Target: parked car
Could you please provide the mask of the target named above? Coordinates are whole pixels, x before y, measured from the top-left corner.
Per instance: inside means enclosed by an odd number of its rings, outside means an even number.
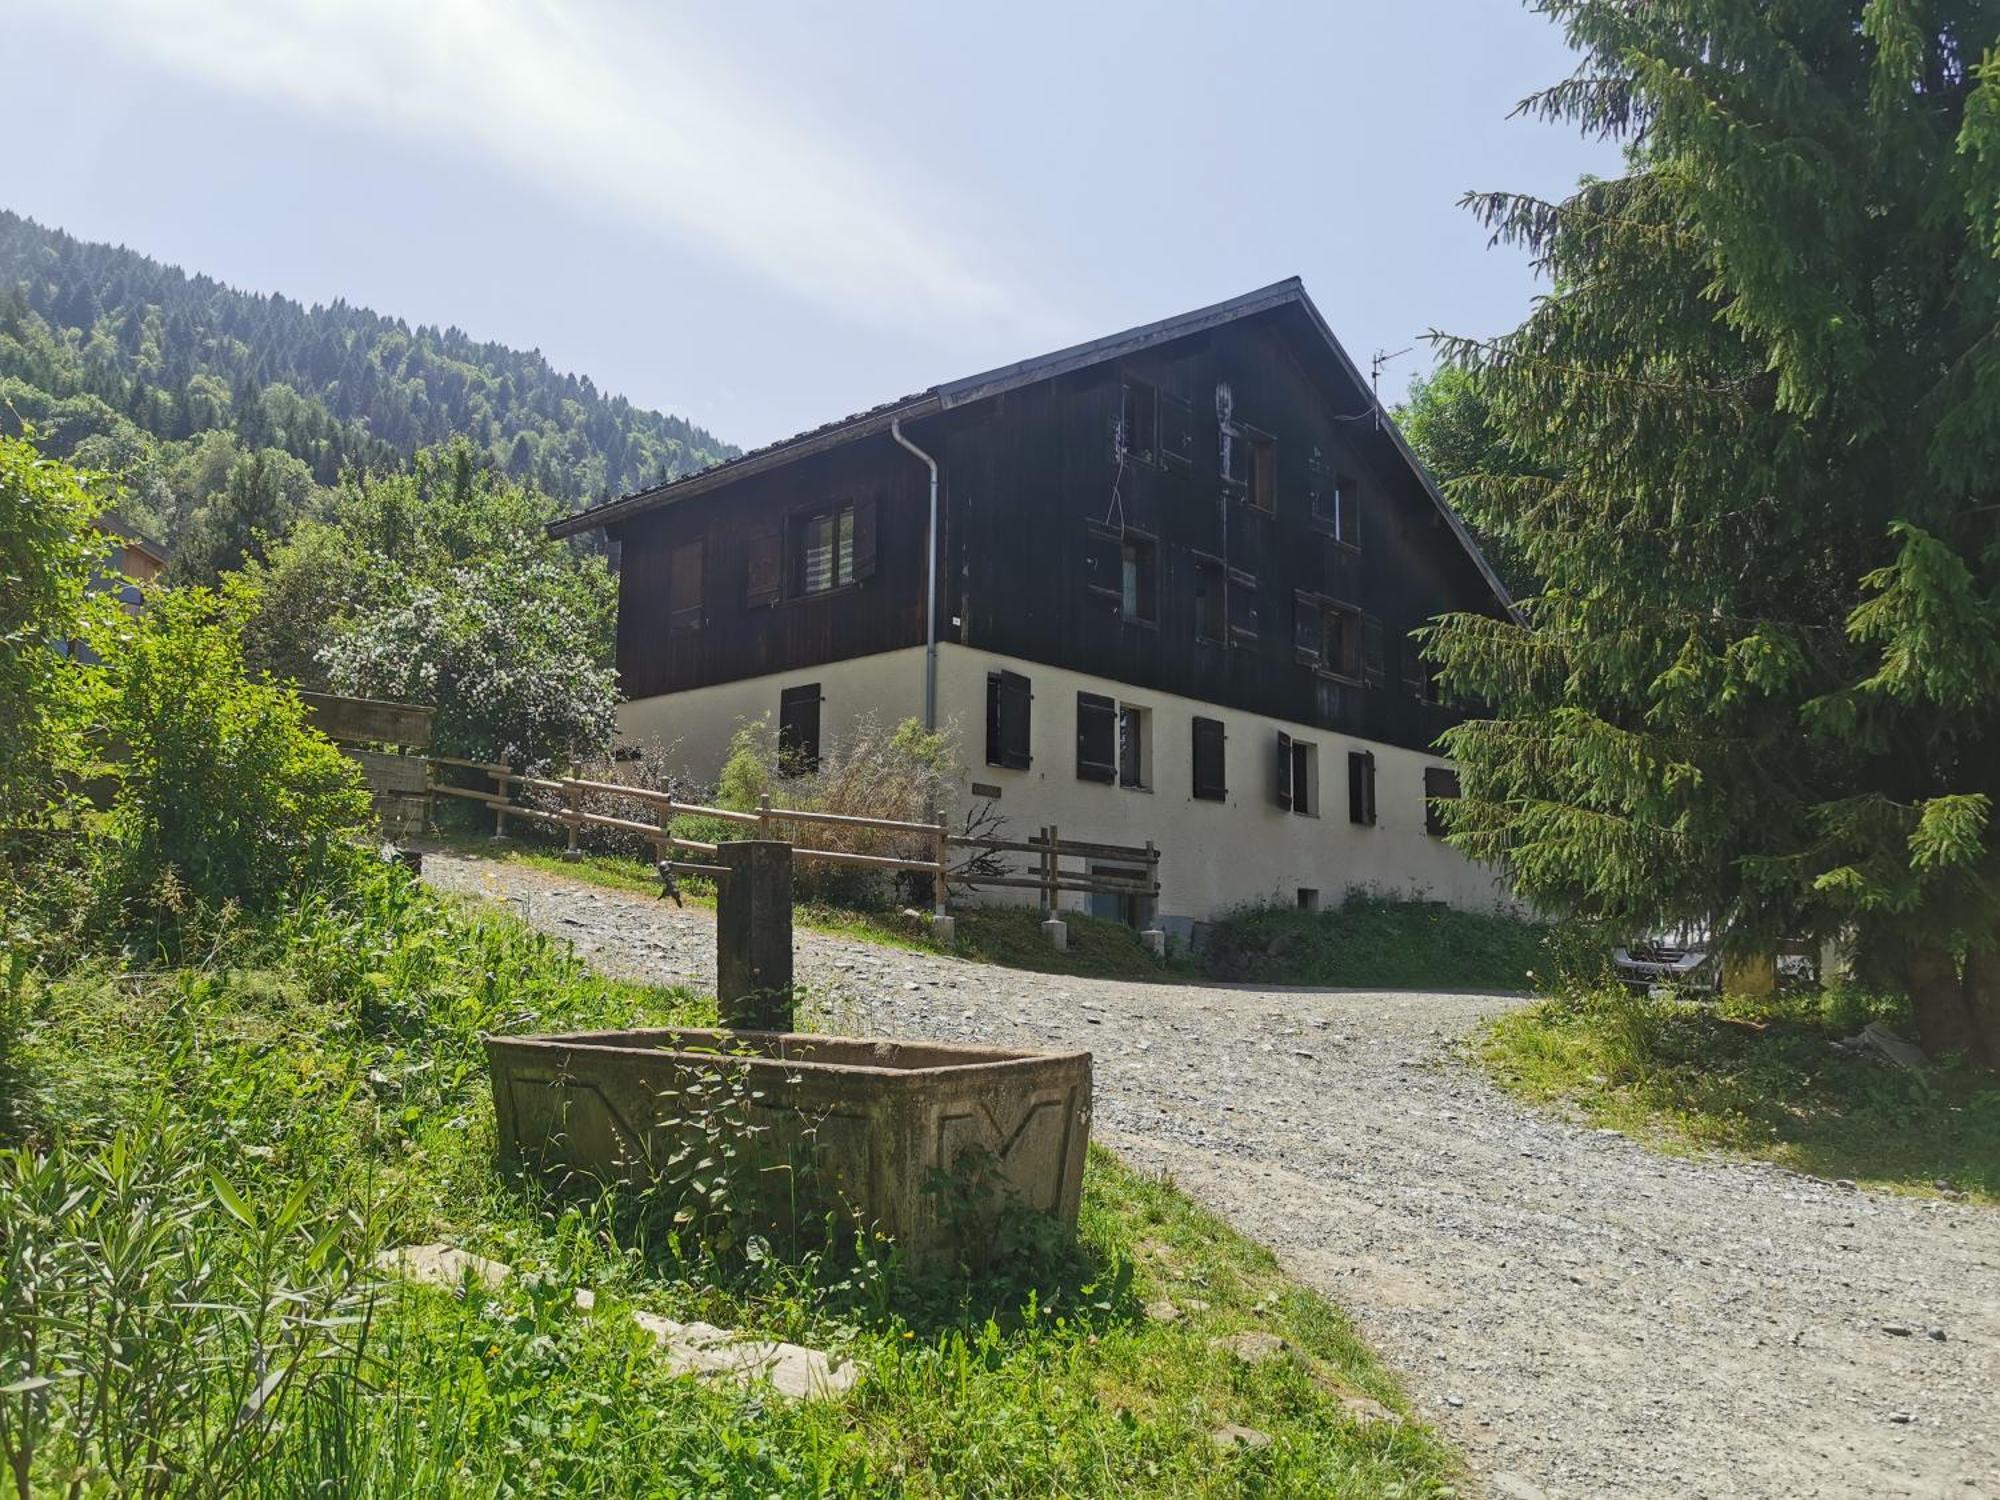
[[[1708,935],[1704,929],[1685,929],[1675,933],[1650,936],[1613,948],[1613,964],[1620,982],[1643,993],[1662,985],[1713,992],[1720,990],[1721,964],[1711,960]]]

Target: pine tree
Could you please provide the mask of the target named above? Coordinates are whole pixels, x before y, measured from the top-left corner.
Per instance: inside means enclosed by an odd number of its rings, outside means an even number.
[[[1508,445],[1532,470],[1475,476],[1481,510],[1541,584],[1516,621],[1447,617],[1429,639],[1450,688],[1492,710],[1449,735],[1466,794],[1449,815],[1460,847],[1504,865],[1522,892],[1541,902],[1642,924],[1712,920],[1725,946],[1766,947],[1781,935],[1845,933],[1908,989],[1925,1046],[2000,1061],[2000,648],[2000,4],[1992,0],[1538,0],[1584,58],[1577,75],[1526,102],[1526,111],[1626,142],[1627,170],[1555,202],[1499,193],[1470,200],[1500,238],[1529,248],[1552,285],[1523,326],[1493,343],[1444,340],[1446,353],[1472,370]]]

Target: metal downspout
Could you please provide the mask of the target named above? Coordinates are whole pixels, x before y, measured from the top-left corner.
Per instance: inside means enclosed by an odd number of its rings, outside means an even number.
[[[928,733],[936,731],[937,666],[937,590],[939,559],[939,469],[935,459],[908,439],[902,432],[899,418],[892,420],[890,431],[896,442],[926,464],[930,472],[929,503],[924,726]]]

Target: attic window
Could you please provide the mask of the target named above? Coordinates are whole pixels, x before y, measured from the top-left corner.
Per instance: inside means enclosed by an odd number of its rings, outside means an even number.
[[[1335,540],[1350,546],[1359,546],[1359,511],[1357,487],[1352,477],[1334,470],[1316,447],[1309,461],[1308,471],[1310,519],[1315,528],[1332,535]]]
[[[1364,675],[1365,633],[1364,617],[1358,610],[1307,593],[1295,595],[1295,651],[1299,659],[1327,672],[1359,681]]]
[[[836,589],[854,581],[854,506],[850,504],[800,517],[795,522],[795,593],[811,595]]]
[[[1128,622],[1153,624],[1157,617],[1158,546],[1155,539],[1142,533],[1112,530],[1091,524],[1086,537],[1085,572],[1087,588],[1119,599],[1121,617]]]
[[[1275,438],[1257,429],[1241,424],[1225,429],[1225,477],[1251,508],[1267,513],[1275,512],[1277,479]]]
[[[1226,571],[1221,561],[1197,557],[1195,561],[1195,637],[1198,642],[1213,644],[1227,644],[1227,614]]]
[[[1118,448],[1123,456],[1137,462],[1152,463],[1159,459],[1159,393],[1154,386],[1128,377],[1123,383]]]

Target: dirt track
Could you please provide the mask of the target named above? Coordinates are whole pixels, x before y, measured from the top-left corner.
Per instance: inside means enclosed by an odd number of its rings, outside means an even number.
[[[840,1031],[1087,1046],[1097,1055],[1097,1133],[1138,1165],[1162,1171],[1279,1254],[1297,1276],[1336,1297],[1395,1367],[1427,1417],[1459,1443],[1490,1492],[1505,1496],[1945,1496],[2000,1500],[2000,1211],[1851,1191],[1763,1166],[1657,1157],[1619,1136],[1539,1116],[1498,1092],[1455,1060],[1455,1041],[1512,1000],[1479,996],[1148,985],[1034,975],[801,931],[797,966],[823,1018]],[[426,875],[442,888],[527,899],[527,915],[609,971],[662,982],[713,980],[709,915],[489,862],[433,854]]]

